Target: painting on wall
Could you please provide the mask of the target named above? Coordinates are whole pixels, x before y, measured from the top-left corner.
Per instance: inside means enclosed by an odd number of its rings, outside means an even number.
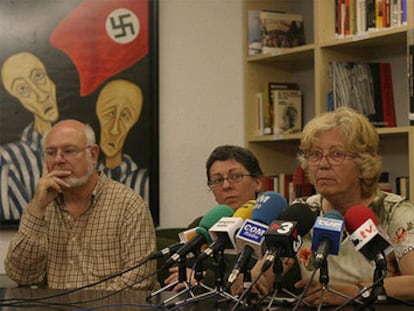
[[[159,222],[158,180],[159,176],[158,119],[158,4],[155,0],[16,0],[12,1],[0,1],[0,63],[1,69],[0,102],[0,228],[17,228],[20,217],[34,193],[36,184],[42,173],[42,135],[56,122],[66,119],[76,119],[91,125],[95,131],[100,150],[98,169],[110,177],[132,187],[147,201],[156,226]]]

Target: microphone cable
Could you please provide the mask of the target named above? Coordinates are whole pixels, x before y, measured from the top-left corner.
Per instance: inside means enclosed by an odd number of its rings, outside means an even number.
[[[319,269],[314,269],[314,270],[311,275],[311,276],[306,284],[295,305],[292,311],[296,311],[303,302],[303,300],[306,296],[305,295],[309,289],[311,285],[313,280],[314,280],[316,273],[318,270]]]
[[[76,288],[63,291],[58,293],[40,297],[30,298],[12,298],[0,299],[0,306],[17,306],[18,304],[25,303],[36,302],[43,303],[40,301],[60,297],[74,293],[100,284],[112,279],[120,276],[124,274],[140,267],[145,264],[152,259],[153,254],[152,253],[136,265],[133,266],[114,274],[108,276],[102,279],[92,283]],[[138,283],[143,281],[152,276],[160,272],[163,269],[159,269],[138,281],[132,284],[120,289],[109,295],[102,297],[104,298],[108,297],[129,288]],[[76,304],[77,302],[73,303],[67,302],[69,303],[55,303],[58,304],[67,305]]]
[[[362,298],[366,300],[367,301],[359,302],[361,304],[357,310],[360,310],[365,307],[370,303],[375,303],[375,299],[374,301],[369,295],[366,299],[362,296],[366,293],[369,293],[375,286],[379,284],[386,278],[385,274],[383,275],[382,275],[380,279],[376,280],[371,286],[365,288],[358,294],[341,305],[337,307],[334,311],[339,311],[343,309],[350,304],[356,302],[358,298]],[[406,305],[412,307],[414,307],[414,303],[409,301],[401,300],[393,297],[387,296],[387,298],[394,302],[398,304]]]
[[[231,311],[235,311],[242,302],[242,301],[246,295],[250,292],[256,283],[257,283],[260,278],[264,273],[265,272],[261,270],[257,277],[253,280],[250,284],[243,292],[239,297],[236,302]]]
[[[8,306],[21,307],[23,308],[32,306],[30,304],[36,305],[51,306],[65,306],[76,307],[77,309],[81,308],[81,305],[96,302],[105,299],[118,294],[132,287],[136,284],[141,282],[158,273],[158,269],[157,271],[150,274],[122,288],[115,291],[105,291],[109,293],[93,299],[80,300],[76,301],[60,302],[56,302],[50,301],[52,302],[41,301],[47,299],[59,297],[59,295],[53,295],[45,297],[31,298],[22,298],[17,301],[13,303],[7,304],[0,304],[0,306]],[[158,308],[160,306],[156,304],[150,304],[141,304],[141,306],[154,308]],[[67,292],[63,293],[67,295]],[[67,310],[66,308],[62,310]],[[78,290],[81,288],[77,288]],[[56,308],[53,309],[56,310]]]

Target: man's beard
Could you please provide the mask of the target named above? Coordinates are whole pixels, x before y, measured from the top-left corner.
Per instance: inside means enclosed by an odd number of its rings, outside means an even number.
[[[88,171],[85,176],[79,177],[72,177],[67,179],[66,182],[72,187],[77,187],[85,185],[88,181],[90,177],[94,172],[94,169],[92,160],[90,155],[89,153],[87,157],[88,167]]]

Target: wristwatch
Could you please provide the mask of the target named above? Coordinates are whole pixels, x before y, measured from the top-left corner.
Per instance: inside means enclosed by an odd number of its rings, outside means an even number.
[[[356,284],[360,290],[359,293],[362,298],[368,298],[371,294],[371,288],[369,287],[367,287],[363,285],[359,282],[356,283]]]

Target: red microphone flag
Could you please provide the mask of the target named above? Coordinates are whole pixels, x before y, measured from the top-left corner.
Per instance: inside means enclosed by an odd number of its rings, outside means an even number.
[[[80,80],[80,95],[84,96],[90,94],[103,82],[112,76],[128,68],[139,61],[149,53],[149,0],[85,0],[55,28],[50,37],[51,44],[68,55],[77,68]]]

